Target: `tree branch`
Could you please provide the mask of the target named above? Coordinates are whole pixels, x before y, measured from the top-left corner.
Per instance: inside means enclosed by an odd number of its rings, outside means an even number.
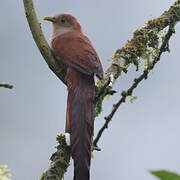
[[[125,46],[120,49],[116,50],[116,51],[112,57],[112,65],[107,69],[105,79],[108,80],[111,74],[113,74],[114,80],[113,82],[119,77],[124,67],[132,63],[136,66],[138,71],[139,59],[142,58],[144,59],[144,54],[147,50],[149,52],[151,48],[151,52],[154,48],[156,51],[158,44],[158,33],[171,24],[180,21],[180,0],[177,0],[174,4],[174,5],[170,7],[168,11],[166,11],[159,17],[155,19],[151,20],[148,21],[146,25],[140,29],[136,30],[134,33],[133,38],[126,43]]]
[[[58,144],[57,149],[57,151],[52,155],[50,159],[51,161],[51,165],[49,169],[45,172],[44,172],[40,178],[40,180],[62,180],[64,179],[64,175],[66,172],[70,162],[70,146],[69,148],[66,144],[65,136],[62,134],[58,135],[57,135],[56,139]]]
[[[11,89],[13,88],[13,85],[7,84],[0,84],[0,87]]]
[[[27,20],[35,42],[39,49],[41,53],[49,67],[64,84],[66,84],[65,79],[66,70],[65,66],[61,63],[57,63],[52,53],[51,49],[48,44],[43,34],[40,23],[39,23],[34,7],[33,0],[23,0],[24,4],[25,12]]]
[[[103,133],[108,127],[108,126],[114,115],[115,114],[122,103],[125,103],[127,97],[132,95],[133,92],[135,88],[139,85],[142,80],[147,79],[148,75],[155,66],[158,61],[160,61],[160,58],[163,52],[168,51],[169,51],[169,48],[167,48],[169,43],[169,41],[171,37],[174,32],[174,25],[172,25],[171,27],[170,25],[168,32],[165,36],[165,37],[161,46],[158,54],[154,59],[149,65],[146,70],[145,69],[142,75],[141,75],[137,78],[135,78],[133,83],[130,87],[130,88],[125,91],[122,91],[120,100],[116,103],[113,106],[113,108],[110,114],[104,118],[105,120],[105,122],[98,132],[93,144],[96,148],[97,146],[97,144]]]
[[[103,88],[109,81],[111,78],[111,83],[114,84],[116,80],[120,77],[122,71],[126,72],[127,73],[129,65],[133,63],[136,67],[136,70],[138,70],[140,61],[140,59],[146,59],[150,58],[150,55],[153,55],[158,49],[159,44],[160,40],[159,33],[167,27],[173,23],[177,23],[180,19],[180,0],[176,0],[174,4],[170,7],[168,11],[166,11],[159,17],[148,21],[146,25],[143,27],[135,31],[133,36],[125,45],[125,46],[119,49],[113,54],[112,59],[112,63],[110,67],[106,70],[105,75],[105,79],[102,83],[102,81],[98,81],[97,84],[97,92],[101,92],[101,96],[99,96],[95,109],[96,115],[100,114],[102,109],[102,104],[103,100],[106,95],[111,94],[109,93],[112,89],[112,87],[108,86],[108,87],[103,89]]]

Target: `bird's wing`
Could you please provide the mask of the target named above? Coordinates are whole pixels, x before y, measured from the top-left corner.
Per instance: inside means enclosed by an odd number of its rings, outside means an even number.
[[[91,75],[96,74],[101,80],[103,77],[103,71],[101,63],[97,54],[91,43],[88,38],[81,33],[67,33],[65,34],[60,36],[54,39],[52,43],[53,52],[54,52],[56,58],[61,61],[65,64],[70,67],[72,67],[85,74]]]

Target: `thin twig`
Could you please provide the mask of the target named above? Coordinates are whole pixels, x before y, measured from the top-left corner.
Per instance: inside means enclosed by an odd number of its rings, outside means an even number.
[[[9,89],[12,89],[13,87],[13,85],[7,84],[0,84],[0,88],[1,87]]]
[[[115,104],[114,103],[113,108],[110,114],[104,118],[105,120],[105,122],[98,132],[96,138],[94,140],[94,144],[93,142],[94,147],[98,147],[97,144],[103,133],[108,127],[108,126],[114,115],[120,106],[121,104],[125,102],[127,97],[132,95],[133,91],[140,83],[143,79],[147,79],[148,74],[149,74],[159,60],[163,52],[170,50],[166,47],[168,47],[168,44],[171,37],[174,32],[174,25],[173,25],[171,26],[170,26],[168,31],[165,37],[164,41],[161,46],[157,57],[155,57],[151,64],[148,67],[143,73],[143,74],[138,77],[139,78],[134,79],[134,81],[133,83],[128,90],[124,91],[122,91],[120,100]]]

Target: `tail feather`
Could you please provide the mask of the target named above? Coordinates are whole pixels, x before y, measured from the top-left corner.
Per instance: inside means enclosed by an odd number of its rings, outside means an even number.
[[[90,175],[89,173],[91,157],[92,147],[92,141],[94,125],[94,119],[93,104],[94,100],[95,92],[94,78],[90,76],[85,75],[76,71],[72,69],[68,68],[67,76],[68,90],[67,112],[66,129],[70,134],[71,143],[72,157],[74,160],[74,180],[90,180]]]

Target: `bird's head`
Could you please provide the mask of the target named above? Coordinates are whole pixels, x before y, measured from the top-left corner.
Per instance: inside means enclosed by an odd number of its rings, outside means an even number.
[[[58,35],[58,36],[68,32],[75,31],[81,31],[81,27],[79,23],[75,17],[69,14],[57,14],[57,15],[53,17],[47,16],[44,17],[44,20],[52,22],[53,26],[52,38]]]

